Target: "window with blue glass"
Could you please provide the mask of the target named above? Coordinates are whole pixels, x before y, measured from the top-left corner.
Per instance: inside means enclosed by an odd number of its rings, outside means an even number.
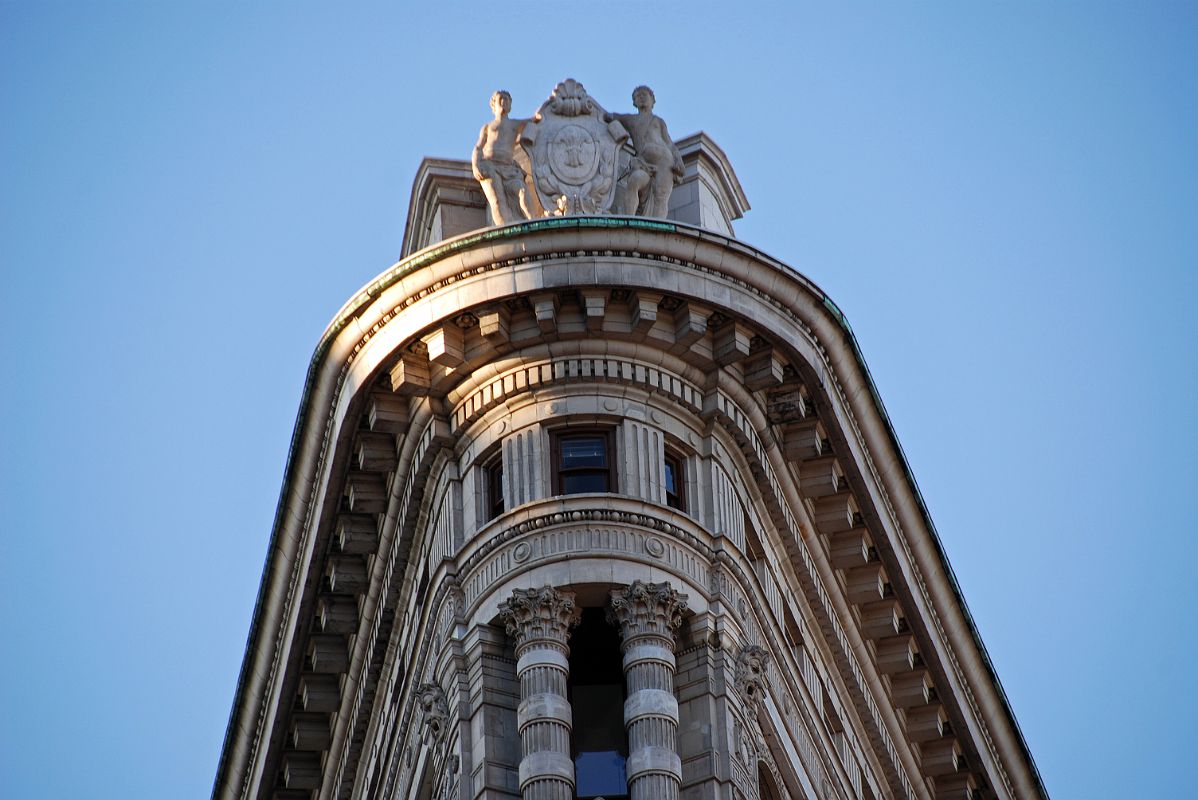
[[[683,491],[683,461],[679,456],[667,451],[664,461],[664,487],[667,505],[678,510],[685,510]]]
[[[612,468],[613,461],[608,433],[604,431],[560,433],[555,436],[553,449],[554,463],[555,494],[568,494],[615,491],[615,484]]]
[[[623,716],[624,702],[626,698],[620,637],[616,628],[607,622],[602,608],[583,609],[581,622],[571,635],[568,689],[573,715],[572,754],[575,765],[576,799],[626,800],[629,795],[626,772],[628,742]]]

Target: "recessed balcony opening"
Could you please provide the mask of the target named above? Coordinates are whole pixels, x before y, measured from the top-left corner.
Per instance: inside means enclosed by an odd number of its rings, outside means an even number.
[[[603,608],[588,608],[582,610],[582,620],[571,636],[568,691],[573,714],[572,755],[575,765],[576,797],[581,799],[625,800],[629,795],[626,773],[628,742],[623,716],[625,689],[621,644],[618,630],[607,622]]]

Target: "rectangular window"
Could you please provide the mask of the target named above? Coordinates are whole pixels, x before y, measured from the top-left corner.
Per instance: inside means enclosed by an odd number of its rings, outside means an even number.
[[[609,438],[607,432],[594,431],[583,433],[561,433],[555,437],[553,453],[555,464],[555,494],[569,494],[612,491],[615,484],[611,468],[612,462]]]
[[[502,457],[497,457],[485,467],[486,487],[487,519],[493,519],[504,513],[505,507],[503,489],[503,466]]]
[[[683,475],[682,459],[672,454],[667,452],[664,461],[665,482],[664,487],[667,505],[678,510],[684,510]]]

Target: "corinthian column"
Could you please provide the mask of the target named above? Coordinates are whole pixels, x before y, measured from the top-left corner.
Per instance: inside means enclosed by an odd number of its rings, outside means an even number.
[[[624,710],[630,753],[627,764],[627,773],[631,800],[677,800],[681,781],[681,763],[677,751],[678,704],[673,692],[675,631],[680,626],[687,599],[665,583],[648,583],[636,581],[625,589],[612,590],[609,620],[619,625],[622,636],[623,662],[628,696]]]
[[[568,660],[569,649],[567,643],[570,628],[578,624],[580,613],[574,602],[574,594],[546,586],[539,589],[515,590],[511,599],[501,604],[500,613],[508,633],[516,642],[517,674],[521,688],[521,702],[517,713],[522,751],[519,774],[523,800],[573,800],[575,779],[570,747],[572,717],[567,695]]]

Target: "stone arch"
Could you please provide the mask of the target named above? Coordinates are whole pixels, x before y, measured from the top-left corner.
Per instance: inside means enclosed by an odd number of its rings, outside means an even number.
[[[776,782],[771,771],[768,767],[767,762],[763,759],[757,762],[757,775],[759,791],[759,800],[785,800],[785,797]]]

